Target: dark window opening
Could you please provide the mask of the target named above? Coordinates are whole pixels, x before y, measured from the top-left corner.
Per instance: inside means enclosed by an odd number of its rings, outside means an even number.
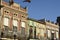
[[[25,28],[23,27],[21,27],[21,34],[25,34]]]
[[[6,32],[7,30],[8,32],[9,28],[8,26],[4,26]]]
[[[30,26],[29,33],[29,38],[32,38],[33,31],[32,26]]]
[[[7,11],[5,11],[5,13],[10,13]]]
[[[13,31],[16,32],[17,32],[17,27],[15,26],[13,26]]]
[[[17,14],[14,14],[14,16],[17,16]]]
[[[36,26],[34,29],[34,38],[36,38]]]

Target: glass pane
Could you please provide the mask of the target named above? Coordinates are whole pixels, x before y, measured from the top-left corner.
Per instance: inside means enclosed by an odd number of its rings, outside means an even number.
[[[3,26],[5,27],[5,31],[8,31],[9,30],[8,26]]]
[[[8,25],[9,21],[8,23],[9,19],[8,18],[4,18],[4,25],[7,26],[8,26]]]
[[[17,26],[17,20],[13,20],[13,26]]]
[[[29,32],[29,37],[32,38],[33,37],[32,33],[33,35],[33,31],[32,27],[30,27]]]
[[[32,25],[32,21],[29,21],[29,25]]]
[[[60,33],[56,32],[56,38],[60,37],[57,35]]]
[[[25,34],[25,28],[21,27],[21,34]]]
[[[34,26],[36,26],[36,22],[34,22]]]
[[[16,32],[17,32],[17,27],[15,26],[13,26],[13,31]]]
[[[49,29],[48,32],[48,37],[51,37],[51,33]]]
[[[25,22],[21,22],[21,26],[25,28]]]

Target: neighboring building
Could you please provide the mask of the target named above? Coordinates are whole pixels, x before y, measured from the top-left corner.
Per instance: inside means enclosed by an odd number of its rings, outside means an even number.
[[[29,29],[32,28],[31,32],[32,34],[32,38],[44,40],[45,38],[45,33],[46,29],[45,24],[42,23],[36,20],[37,19],[28,18],[29,27],[28,25]],[[31,34],[30,35],[31,37]]]
[[[56,21],[59,25],[59,40],[60,38],[60,16],[58,16],[57,19],[57,21]]]
[[[55,23],[48,20],[42,19],[40,20],[38,20],[44,22],[46,26],[46,37],[48,40],[52,40],[57,39],[58,40],[59,38],[59,28],[58,24],[55,24]]]
[[[28,18],[28,25],[29,29],[28,27],[29,36],[32,36],[30,38],[36,38],[36,26],[37,26],[36,23],[39,23],[35,20],[30,18]],[[35,24],[34,25],[34,23],[35,23]],[[34,34],[34,32],[35,32],[35,33]],[[35,36],[35,37],[34,37],[34,36]]]

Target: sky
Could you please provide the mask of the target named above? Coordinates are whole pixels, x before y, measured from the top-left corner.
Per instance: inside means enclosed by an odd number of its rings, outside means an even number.
[[[53,21],[56,22],[57,17],[60,16],[60,0],[31,0],[31,3],[24,3],[23,0],[14,0],[14,1],[24,7],[27,6],[28,8],[28,16],[31,18],[37,19],[37,20],[45,18],[47,20]]]

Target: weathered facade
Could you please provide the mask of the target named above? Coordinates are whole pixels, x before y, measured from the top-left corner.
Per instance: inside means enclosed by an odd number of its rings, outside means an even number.
[[[32,33],[31,31],[32,35],[32,38],[37,39],[44,40],[45,39],[45,35],[46,29],[45,24],[42,23],[35,19],[30,18],[28,19],[29,25],[28,27],[30,28],[28,29],[32,28]]]
[[[56,39],[58,40],[59,38],[58,33],[59,35],[59,26],[55,24],[50,22],[46,22],[46,24],[47,30],[46,28],[47,32],[47,38],[49,39],[53,39],[51,40]]]
[[[46,33],[45,31],[46,35],[46,39],[51,40],[59,40],[59,28],[58,24],[50,21],[48,20],[42,19],[38,21],[43,21],[41,22],[45,23],[46,29]]]
[[[13,2],[13,4],[10,4],[8,1],[8,3],[3,0],[2,0],[0,6],[1,7],[0,12],[0,38],[8,38],[6,40],[10,39],[13,40],[13,39],[22,40],[34,39],[45,40],[52,40],[56,39],[59,40],[58,34],[59,32],[59,28],[58,24],[53,23],[45,20],[46,19],[41,20],[37,20],[32,18],[28,18],[27,9],[22,7],[20,7],[22,6],[18,4]]]
[[[10,4],[8,3],[3,0],[2,1],[1,5],[5,6],[1,8],[1,22],[0,26],[1,24],[0,28],[1,26],[1,31],[3,34],[3,36],[7,37],[15,38],[13,37],[16,36],[16,38],[22,39],[21,38],[24,40],[23,38],[27,37],[27,30],[26,32],[27,28],[27,20],[28,14],[27,13],[27,9],[26,9],[22,7],[18,4],[14,3],[12,5],[8,5]],[[24,34],[24,35],[23,36],[23,34]],[[8,35],[9,36],[7,36],[7,35]]]

